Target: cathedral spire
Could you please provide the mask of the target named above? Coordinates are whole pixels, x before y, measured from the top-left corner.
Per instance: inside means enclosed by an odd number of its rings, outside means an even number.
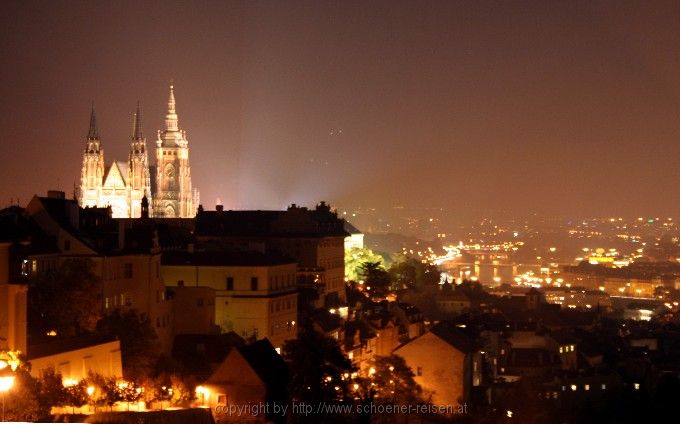
[[[133,124],[133,139],[137,140],[141,140],[143,138],[142,125],[142,118],[140,104],[138,100],[137,104],[137,108],[134,115]]]
[[[99,139],[98,129],[97,127],[96,116],[94,107],[94,103],[93,101],[91,112],[90,122],[88,134],[87,138],[92,140]]]
[[[170,92],[168,102],[168,111],[166,115],[166,121],[165,119],[166,127],[166,131],[178,131],[179,127],[178,126],[178,117],[176,111],[176,104],[174,92],[174,85],[170,85]]]

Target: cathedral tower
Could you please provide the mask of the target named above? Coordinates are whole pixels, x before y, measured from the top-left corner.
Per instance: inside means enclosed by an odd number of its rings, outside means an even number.
[[[146,146],[146,140],[143,135],[142,128],[142,118],[140,105],[138,101],[136,110],[133,120],[133,129],[129,152],[127,183],[129,190],[130,217],[137,218],[141,216],[142,211],[142,207],[141,203],[143,198],[151,199],[151,188],[148,157]]]
[[[94,105],[91,111],[90,124],[83,156],[81,175],[81,179],[78,199],[81,207],[91,207],[98,206],[100,196],[101,196],[105,165],[104,164],[104,153],[99,136]]]
[[[175,218],[180,217],[194,217],[196,212],[194,200],[196,195],[192,189],[191,176],[189,162],[189,150],[186,131],[179,129],[174,92],[174,88],[171,84],[168,105],[168,110],[165,120],[165,129],[158,132],[156,155],[156,190],[153,200],[153,214],[157,217]]]

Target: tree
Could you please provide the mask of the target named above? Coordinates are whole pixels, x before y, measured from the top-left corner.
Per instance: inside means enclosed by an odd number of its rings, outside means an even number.
[[[29,317],[31,330],[41,335],[48,331],[55,330],[58,335],[70,336],[94,330],[97,322],[101,316],[101,280],[93,271],[93,263],[88,259],[78,259],[67,259],[56,269],[43,272],[38,274],[33,278],[29,287]]]
[[[152,373],[159,357],[159,348],[156,334],[149,320],[140,320],[136,312],[132,310],[122,313],[117,310],[102,318],[97,324],[97,331],[101,334],[118,338],[121,343],[121,354],[126,378],[133,380],[140,379]]]
[[[63,385],[62,376],[61,374],[56,372],[53,368],[49,368],[43,372],[42,377],[39,383],[38,401],[40,406],[41,411],[47,412],[48,414],[52,406],[62,406],[66,405],[68,400],[66,391]]]
[[[435,285],[439,283],[441,278],[441,274],[439,268],[435,265],[424,263],[418,259],[399,254],[395,258],[388,271],[393,283],[400,287],[421,287],[431,285]]]
[[[375,370],[372,376],[372,382],[376,384],[373,386],[375,395],[374,397],[376,401],[389,404],[411,405],[423,402],[422,396],[423,392],[422,388],[415,382],[413,372],[402,357],[397,355],[375,357],[373,369]]]
[[[323,401],[327,402],[347,400],[349,392],[349,379],[345,376],[353,372],[353,367],[350,360],[343,354],[336,340],[329,338],[313,329],[311,323],[305,323],[297,339],[286,341],[282,350],[283,357],[293,371],[289,387],[290,396],[296,401],[309,403],[316,405]]]
[[[388,271],[393,282],[398,288],[407,287],[413,287],[416,285],[417,277],[417,271],[415,261],[404,257],[403,259],[395,262],[391,265]]]
[[[15,373],[15,381],[12,388],[5,394],[5,421],[35,422],[40,421],[46,418],[49,419],[49,408],[46,412],[42,407],[38,398],[40,390],[40,382],[31,376],[28,370],[24,367],[18,367]]]
[[[383,257],[367,248],[353,247],[345,252],[345,277],[351,281],[358,281],[360,278],[360,269],[363,264],[369,262],[376,262],[383,263]]]
[[[372,293],[379,295],[383,295],[388,291],[390,284],[390,276],[384,268],[381,262],[365,262],[360,266],[359,273],[360,278],[364,280],[365,287]]]
[[[426,263],[425,264],[421,263],[420,271],[422,269],[422,273],[417,274],[417,280],[421,286],[436,285],[441,281],[441,271],[437,265]]]
[[[94,396],[91,400],[97,405],[106,405],[110,408],[118,402],[122,401],[123,397],[117,381],[114,377],[105,377],[96,373],[90,373],[86,381],[95,388]]]
[[[69,405],[73,408],[79,408],[87,404],[89,400],[87,389],[88,385],[86,380],[82,380],[76,384],[72,385],[65,388],[65,396],[66,400],[64,404]]]
[[[195,398],[195,392],[196,384],[192,379],[188,379],[176,374],[172,374],[170,377],[172,392],[172,396],[171,401],[173,405],[184,407],[188,407]]]
[[[133,382],[128,382],[118,383],[118,387],[120,394],[121,400],[126,402],[128,411],[129,411],[130,407],[130,403],[134,402],[138,402],[143,396],[143,389],[139,386]]]

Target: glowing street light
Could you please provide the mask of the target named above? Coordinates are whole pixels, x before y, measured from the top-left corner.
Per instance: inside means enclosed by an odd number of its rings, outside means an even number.
[[[0,393],[2,393],[2,421],[5,422],[5,393],[11,389],[14,384],[15,377],[9,368],[5,366],[0,373]]]

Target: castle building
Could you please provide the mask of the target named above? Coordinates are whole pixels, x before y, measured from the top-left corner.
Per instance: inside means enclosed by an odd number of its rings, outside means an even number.
[[[179,128],[174,89],[171,85],[164,130],[159,130],[156,142],[156,165],[153,169],[149,163],[146,139],[143,134],[141,109],[138,102],[134,118],[127,162],[114,161],[106,168],[104,158],[104,151],[98,129],[94,107],[92,110],[82,165],[81,180],[78,196],[80,207],[110,207],[114,218],[136,218],[142,216],[142,204],[148,202],[149,216],[171,218],[185,218],[195,216],[198,203],[198,191],[192,187],[189,160],[189,149],[185,131]]]

